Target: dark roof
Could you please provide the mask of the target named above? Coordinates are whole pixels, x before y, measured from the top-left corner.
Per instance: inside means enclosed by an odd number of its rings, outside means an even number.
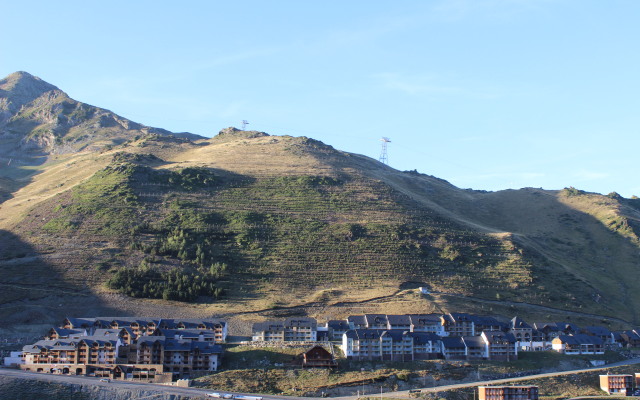
[[[442,322],[442,314],[411,314],[409,316],[413,325],[415,326],[436,324],[440,325]]]
[[[353,324],[355,325],[359,325],[366,326],[366,320],[364,315],[358,315],[354,316],[348,316],[347,319],[348,322]]]
[[[92,327],[95,322],[96,318],[80,318],[69,317],[65,318],[70,322],[72,326],[76,328],[84,326],[87,327]]]
[[[341,331],[345,331],[349,329],[349,325],[347,321],[343,320],[329,320],[327,323],[327,327],[334,330]]]
[[[216,335],[213,331],[205,329],[166,329],[160,328],[156,330],[162,335],[170,338],[174,338],[177,334],[177,336],[181,336],[187,338],[198,338],[201,334],[205,337],[213,337]]]
[[[511,324],[510,325],[511,329],[532,329],[532,327],[527,323],[518,317],[516,316],[511,320]]]
[[[386,317],[389,324],[392,325],[411,325],[411,317],[408,315],[387,315]]]
[[[77,336],[78,335],[83,335],[87,332],[85,328],[79,329],[69,329],[54,327],[49,331],[54,330],[58,336],[64,338],[64,337],[68,337],[71,335]]]
[[[394,329],[392,330],[384,330],[382,334],[381,333],[381,337],[389,337],[395,342],[402,342],[406,335],[404,334],[409,333],[405,330],[399,329]]]
[[[429,341],[433,342],[440,341],[441,337],[434,333],[430,332],[408,332],[410,333],[406,333],[413,338],[414,344],[424,344],[429,342]]]
[[[462,348],[466,348],[465,344],[462,338],[463,337],[443,337],[441,338],[444,348],[447,349]]]
[[[479,336],[466,336],[462,337],[464,343],[466,347],[471,348],[483,348],[485,347],[485,343],[483,339]]]
[[[267,321],[263,322],[255,323],[253,325],[253,332],[272,331],[284,331],[284,325],[282,321]]]
[[[316,328],[317,327],[317,323],[316,319],[312,318],[304,317],[298,317],[296,318],[287,318],[284,322],[285,326],[308,327]]]
[[[575,335],[562,335],[558,336],[558,339],[567,344],[576,345],[587,344],[602,345],[603,341],[599,337],[582,334],[577,334]]]
[[[559,322],[555,324],[559,329],[565,332],[578,332],[581,330],[580,327],[572,323],[563,322]]]
[[[356,340],[363,340],[380,339],[381,335],[385,332],[385,330],[379,329],[352,329],[354,330],[349,330],[345,333],[347,337]]]
[[[477,326],[492,327],[508,327],[508,324],[503,322],[498,321],[496,318],[488,316],[471,316],[472,320],[473,320],[475,325]]]
[[[387,316],[383,314],[365,314],[365,319],[367,326],[372,327],[370,326],[377,325],[387,325]]]
[[[585,328],[584,326],[584,331],[588,334],[600,336],[608,336],[612,333],[611,332],[610,330],[604,327],[600,326],[586,326]]]
[[[534,328],[538,330],[543,331],[552,332],[559,331],[559,329],[556,323],[554,322],[535,322],[533,325]]]
[[[485,336],[488,342],[491,343],[499,341],[503,342],[505,341],[511,343],[515,343],[516,339],[514,335],[510,333],[506,333],[501,331],[484,331],[481,335]]]

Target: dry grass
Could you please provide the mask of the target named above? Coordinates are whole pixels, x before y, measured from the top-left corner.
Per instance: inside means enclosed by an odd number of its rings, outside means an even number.
[[[410,217],[409,206],[429,211],[439,220],[447,221],[447,229],[466,240],[482,237],[506,255],[495,258],[491,267],[472,271],[465,264],[452,269],[455,262],[414,273],[416,280],[427,282],[439,290],[493,300],[500,296],[502,300],[524,301],[561,308],[613,315],[636,321],[634,304],[640,300],[637,246],[628,232],[613,232],[607,225],[618,216],[616,201],[598,196],[563,197],[562,193],[532,189],[486,193],[461,190],[433,177],[399,172],[365,157],[338,152],[312,141],[284,136],[267,136],[233,141],[206,140],[193,144],[141,139],[105,152],[57,156],[35,170],[28,183],[0,208],[0,229],[12,230],[24,221],[25,216],[41,205],[50,204],[52,198],[78,185],[109,163],[115,152],[152,153],[166,161],[158,168],[167,169],[201,166],[249,177],[298,176],[348,176],[394,188],[393,196],[381,195],[368,189],[356,194],[362,202],[389,202],[395,209],[362,212],[335,216],[327,223],[346,222],[363,223]],[[364,285],[356,280],[340,279],[283,289],[282,281],[270,279],[230,282],[228,297],[222,302],[189,305],[124,299],[118,303],[119,310],[148,314],[164,307],[190,314],[246,313],[263,310],[266,316],[280,307],[301,307],[297,311],[322,318],[336,318],[363,312],[401,313],[464,310],[483,314],[528,315],[536,317],[566,316],[561,312],[530,310],[524,307],[434,295],[427,298],[416,296],[414,291],[399,289],[406,277],[395,270],[407,267],[390,261],[371,274],[377,278]],[[27,240],[50,249],[44,260],[64,279],[86,282],[105,305],[112,302],[114,294],[103,290],[100,275],[94,273],[96,262],[107,262],[108,268],[137,263],[142,256],[126,251],[118,240],[108,238],[94,241],[91,255],[79,245],[78,238],[57,238],[55,243],[45,236],[35,236]],[[78,262],[62,265],[55,259],[62,249],[68,254],[78,254]],[[269,263],[285,265],[284,260],[270,259]],[[287,276],[289,265],[278,279],[286,280]],[[478,279],[486,279],[487,283],[478,286]],[[358,242],[349,247],[357,250]],[[305,273],[302,267],[295,274]],[[317,273],[310,269],[309,277]]]

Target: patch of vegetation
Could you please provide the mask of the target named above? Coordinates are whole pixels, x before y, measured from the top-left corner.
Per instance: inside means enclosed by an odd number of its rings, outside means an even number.
[[[571,186],[563,189],[562,192],[565,196],[569,197],[582,195],[586,193],[585,191],[574,188],[576,187]]]
[[[142,266],[138,268],[127,268],[118,270],[107,282],[108,287],[132,297],[184,301],[194,301],[200,296],[208,296],[218,299],[222,294],[222,289],[216,286],[216,282],[219,272],[212,267],[210,270],[200,269],[195,273],[180,270],[176,268],[165,271],[149,266]]]

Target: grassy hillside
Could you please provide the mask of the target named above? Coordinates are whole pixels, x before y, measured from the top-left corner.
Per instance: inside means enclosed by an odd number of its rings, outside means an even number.
[[[229,129],[214,138],[194,143],[153,135],[130,140],[107,151],[57,156],[41,166],[30,182],[0,208],[0,226],[25,241],[62,281],[81,282],[76,290],[94,295],[125,313],[155,313],[176,310],[193,314],[279,309],[306,304],[307,312],[329,316],[370,307],[383,312],[419,312],[465,308],[470,311],[508,313],[524,303],[616,317],[635,322],[632,304],[636,299],[638,254],[637,223],[638,208],[632,200],[564,190],[559,192],[528,189],[490,193],[461,190],[437,178],[410,172],[399,172],[363,156],[341,152],[313,139],[266,135]],[[161,300],[168,274],[177,274],[171,290],[186,292],[187,281],[198,282],[188,303]],[[409,290],[420,285],[428,285],[435,294],[420,299]],[[106,283],[116,277],[127,277],[120,286]],[[133,300],[145,293],[160,299]]]

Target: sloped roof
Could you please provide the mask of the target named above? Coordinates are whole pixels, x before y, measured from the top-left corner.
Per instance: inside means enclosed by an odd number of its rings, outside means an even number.
[[[389,324],[392,325],[411,325],[411,317],[408,315],[387,315],[386,317]]]
[[[510,333],[506,333],[501,331],[484,331],[482,334],[486,339],[489,343],[494,343],[499,341],[504,342],[515,343],[516,339],[514,335]]]
[[[440,325],[442,324],[442,314],[410,314],[411,323],[415,326],[420,326],[437,324]]]
[[[485,343],[481,336],[463,336],[462,339],[466,347],[471,348],[483,348],[485,347]]]
[[[516,316],[511,320],[511,324],[510,325],[511,329],[532,329],[532,327],[527,323],[520,318]]]
[[[349,325],[347,321],[343,320],[329,320],[327,323],[327,327],[336,330],[340,331],[349,329]]]
[[[557,339],[566,344],[575,345],[585,345],[589,344],[596,345],[603,345],[603,340],[596,336],[592,336],[583,334],[577,334],[575,335],[559,335]]]
[[[441,340],[445,349],[458,349],[462,348],[462,349],[466,348],[465,344],[462,337],[442,337]]]
[[[385,332],[385,330],[377,329],[355,329],[353,330],[349,330],[345,333],[349,339],[350,338],[357,340],[372,340],[380,339],[381,335]]]
[[[408,332],[407,334],[413,338],[414,344],[425,344],[429,342],[433,342],[440,341],[441,337],[434,333],[430,332]]]

